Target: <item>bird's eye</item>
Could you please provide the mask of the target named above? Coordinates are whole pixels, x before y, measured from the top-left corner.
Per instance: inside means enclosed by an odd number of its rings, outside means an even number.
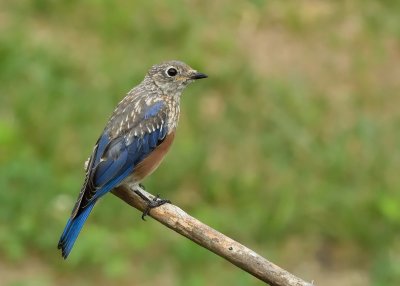
[[[166,72],[168,76],[173,77],[177,75],[178,73],[177,69],[173,68],[174,67],[169,67],[171,68],[168,68]]]

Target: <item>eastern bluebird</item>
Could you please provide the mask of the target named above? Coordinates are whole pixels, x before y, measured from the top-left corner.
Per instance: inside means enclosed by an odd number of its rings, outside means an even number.
[[[86,177],[78,198],[58,244],[58,249],[61,249],[63,258],[67,258],[85,222],[98,199],[119,185],[124,185],[130,187],[135,187],[158,167],[173,142],[180,112],[180,96],[187,85],[198,79],[207,78],[205,74],[198,72],[181,61],[169,61],[151,67],[144,79],[141,83],[128,92],[125,98],[118,104],[96,144],[92,154],[86,165]],[[161,199],[161,203],[166,201]]]

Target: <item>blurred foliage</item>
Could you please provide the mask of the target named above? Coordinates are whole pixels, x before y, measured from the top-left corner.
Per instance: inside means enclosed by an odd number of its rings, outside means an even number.
[[[38,0],[34,1],[0,1],[0,285],[183,285],[259,285],[257,280],[151,220],[143,224],[140,214],[109,194],[93,211],[68,261],[61,260],[56,245],[83,180],[83,165],[113,108],[128,90],[139,82],[152,64],[168,59],[179,59],[208,74],[209,79],[194,84],[185,92],[178,135],[170,154],[158,170],[145,183],[148,190],[168,198],[199,219],[260,252],[271,260],[305,278],[326,285],[400,285],[400,175],[400,81],[400,4],[395,1],[212,1],[65,1]]]

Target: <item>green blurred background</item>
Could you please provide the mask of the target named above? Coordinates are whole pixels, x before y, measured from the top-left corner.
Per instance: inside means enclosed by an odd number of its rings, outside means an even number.
[[[179,59],[208,74],[210,79],[192,84],[183,96],[180,126],[173,148],[160,168],[144,183],[150,192],[159,193],[202,221],[243,243],[281,266],[318,285],[400,285],[400,60],[400,1],[394,1],[151,1],[0,1],[0,285],[261,285],[256,279],[150,219],[144,224],[139,213],[110,194],[95,207],[67,262],[62,259],[56,245],[83,181],[83,165],[114,107],[129,89],[138,83],[152,64],[169,59]]]

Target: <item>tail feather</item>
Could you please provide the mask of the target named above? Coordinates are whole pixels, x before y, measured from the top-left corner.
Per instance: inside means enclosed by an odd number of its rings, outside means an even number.
[[[83,226],[95,204],[95,201],[94,201],[81,211],[77,216],[73,218],[68,220],[67,224],[60,238],[58,245],[58,249],[61,249],[63,258],[66,259],[71,251],[74,244]]]

